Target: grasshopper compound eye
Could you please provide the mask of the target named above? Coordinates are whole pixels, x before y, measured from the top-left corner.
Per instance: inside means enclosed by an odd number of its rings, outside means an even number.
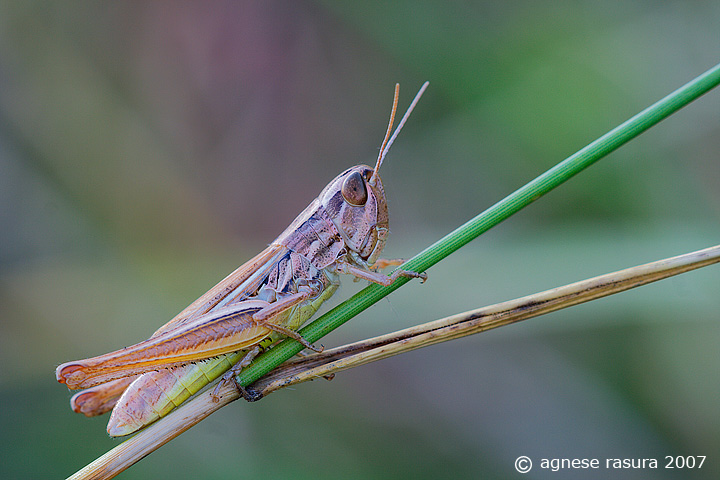
[[[368,196],[367,191],[363,177],[359,172],[356,171],[352,173],[344,180],[341,191],[342,195],[346,202],[353,206],[363,206],[367,202]]]

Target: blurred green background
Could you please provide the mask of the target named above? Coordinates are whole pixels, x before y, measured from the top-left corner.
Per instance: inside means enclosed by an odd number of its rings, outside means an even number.
[[[59,478],[69,475],[120,442],[105,435],[106,418],[86,419],[68,410],[69,391],[54,381],[57,364],[102,353],[140,341],[279,234],[334,176],[353,164],[373,162],[386,125],[395,81],[401,83],[401,111],[425,79],[432,83],[382,168],[393,228],[385,257],[409,257],[527,181],[719,61],[719,2],[327,2],[27,2],[0,2],[0,478]],[[132,478],[515,478],[514,458],[659,458],[669,455],[708,455],[702,470],[581,472],[582,478],[719,478],[720,444],[720,270],[710,268],[545,317],[415,352],[276,393],[253,405],[236,401],[118,477]],[[327,347],[361,339],[622,268],[715,245],[720,237],[720,92],[715,90],[432,269],[428,283],[413,282],[322,341]],[[578,478],[578,472],[553,473],[536,468],[523,478]],[[346,282],[332,305],[363,285]]]

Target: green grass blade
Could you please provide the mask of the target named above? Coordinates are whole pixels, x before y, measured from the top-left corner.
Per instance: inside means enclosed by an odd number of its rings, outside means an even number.
[[[402,268],[419,272],[425,271],[494,226],[501,222],[621,146],[720,84],[720,63],[591,143],[489,208],[427,248],[404,264]],[[302,336],[313,343],[348,320],[409,281],[403,277],[388,288],[372,284],[300,330]],[[259,357],[238,375],[238,382],[245,387],[249,385],[283,362],[295,355],[303,348],[297,341],[287,339]]]

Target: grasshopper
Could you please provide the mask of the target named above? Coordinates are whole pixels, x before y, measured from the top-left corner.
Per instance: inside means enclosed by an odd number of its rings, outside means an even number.
[[[364,165],[354,166],[333,179],[313,202],[267,248],[233,272],[159,329],[147,340],[117,351],[91,358],[62,364],[56,370],[57,380],[72,389],[86,389],[72,396],[71,406],[74,411],[93,417],[113,409],[107,431],[112,436],[127,435],[162,417],[199,390],[222,375],[221,381],[229,382],[264,349],[283,337],[293,338],[308,348],[319,351],[296,332],[338,288],[341,274],[387,286],[402,277],[427,279],[426,274],[399,269],[388,276],[377,271],[389,265],[399,265],[400,261],[378,259],[389,235],[387,204],[379,170],[388,151],[427,86],[427,81],[419,91],[391,136],[399,95],[399,85],[396,84],[389,125],[374,168]],[[242,395],[247,393],[236,383]]]

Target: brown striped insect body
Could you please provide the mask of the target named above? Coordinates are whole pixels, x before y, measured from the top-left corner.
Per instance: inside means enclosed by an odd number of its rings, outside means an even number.
[[[388,286],[401,276],[425,278],[424,274],[398,269],[388,276],[376,271],[377,267],[398,263],[378,260],[389,233],[387,204],[379,169],[388,150],[426,87],[427,82],[417,94],[394,133],[389,139],[398,99],[396,88],[391,118],[375,167],[360,165],[350,168],[333,179],[313,202],[264,250],[225,278],[143,342],[108,354],[60,365],[56,371],[58,381],[73,389],[84,388],[71,401],[72,408],[89,416],[101,414],[113,408],[108,430],[112,436],[126,435],[163,416],[206,385],[225,373],[224,380],[229,381],[263,349],[279,338],[291,337],[309,348],[315,349],[296,332],[338,288],[341,273]]]

